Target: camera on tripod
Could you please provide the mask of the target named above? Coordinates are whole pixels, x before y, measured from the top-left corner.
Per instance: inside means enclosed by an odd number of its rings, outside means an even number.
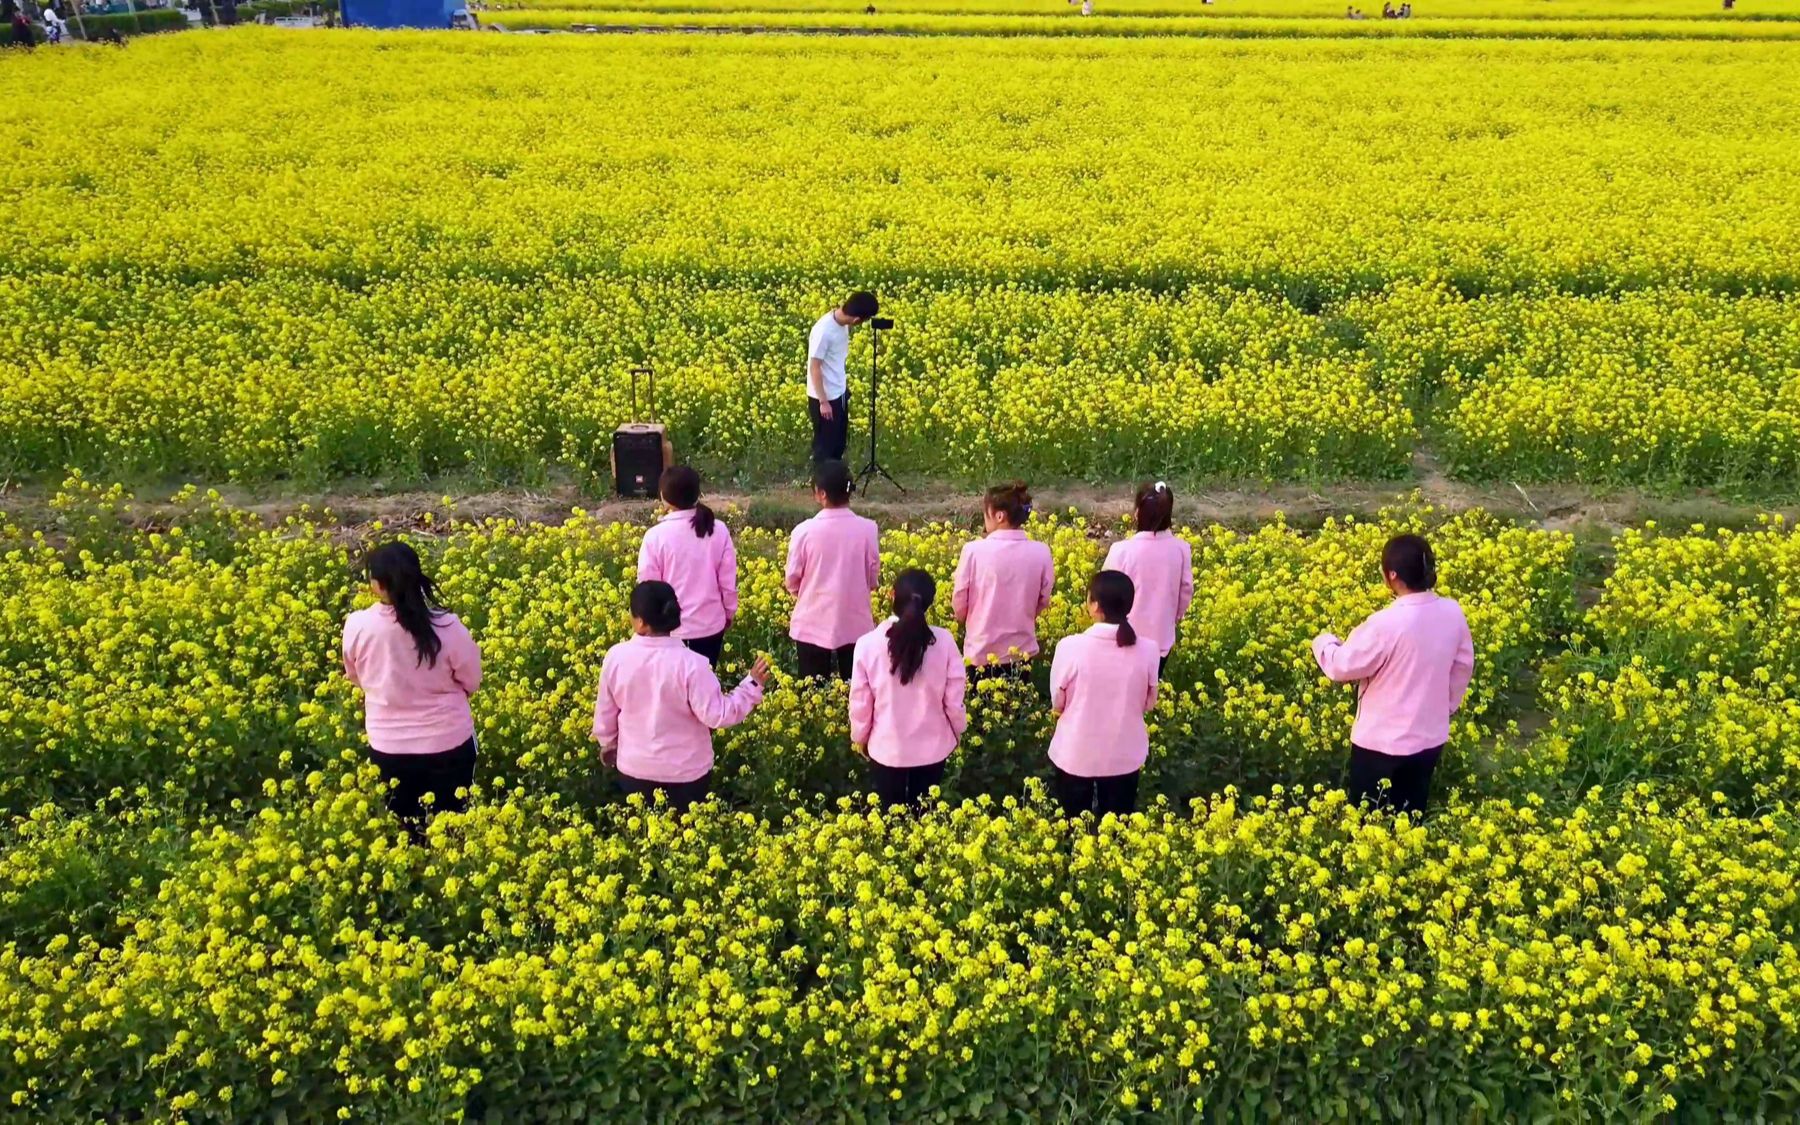
[[[881,342],[880,332],[893,329],[894,319],[876,316],[866,322],[871,329],[871,360],[869,406],[869,459],[867,464],[856,476],[856,493],[866,495],[871,479],[878,476],[887,481],[903,494],[905,490],[879,462],[877,451],[877,431]]]

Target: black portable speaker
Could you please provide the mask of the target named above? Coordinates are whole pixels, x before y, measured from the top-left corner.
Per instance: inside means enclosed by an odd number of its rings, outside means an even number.
[[[612,457],[617,493],[622,497],[650,498],[657,495],[661,475],[666,467],[664,460],[665,435],[661,426],[627,424],[614,432]]]
[[[614,434],[610,459],[617,493],[620,497],[652,498],[658,495],[661,473],[674,463],[674,451],[665,426],[657,422],[632,421],[619,427]],[[647,366],[632,369],[632,413],[635,419],[638,408],[638,379],[641,374],[648,378],[651,418],[656,416],[654,371]]]

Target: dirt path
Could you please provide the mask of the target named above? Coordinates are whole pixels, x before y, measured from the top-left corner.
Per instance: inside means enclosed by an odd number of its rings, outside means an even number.
[[[1415,495],[1447,513],[1479,508],[1519,522],[1601,538],[1652,519],[1668,525],[1745,526],[1767,511],[1800,516],[1792,497],[1764,503],[1698,490],[1670,497],[1632,490],[1600,491],[1578,485],[1469,484],[1450,479],[1427,451],[1419,453],[1412,480],[1322,485],[1260,484],[1178,488],[1178,520],[1189,525],[1219,524],[1246,529],[1282,518],[1299,527],[1313,527],[1334,516],[1370,517]],[[219,486],[224,501],[276,523],[304,509],[330,512],[328,521],[350,528],[379,520],[389,527],[419,526],[428,512],[439,525],[448,514],[460,520],[510,519],[525,523],[561,523],[579,508],[602,520],[641,521],[652,515],[652,502],[586,494],[570,482],[540,488],[387,490],[375,485],[320,491]],[[942,520],[974,524],[979,512],[978,491],[942,482],[909,482],[906,494],[879,483],[856,507],[886,525]],[[729,488],[707,493],[715,507],[734,509],[740,523],[788,528],[815,510],[809,488],[777,483],[752,490]],[[1070,483],[1034,489],[1039,511],[1074,511],[1097,521],[1112,521],[1130,509],[1130,486]],[[0,512],[21,526],[50,528],[59,521],[50,503],[55,485],[36,483],[0,489]],[[176,489],[143,487],[133,515],[149,524],[172,511],[163,500]],[[455,499],[448,510],[442,502],[447,492]]]

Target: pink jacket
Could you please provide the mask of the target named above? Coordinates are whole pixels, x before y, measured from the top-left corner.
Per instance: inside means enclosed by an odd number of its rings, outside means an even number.
[[[1049,546],[1029,539],[1023,530],[1001,529],[964,546],[954,576],[952,607],[957,620],[966,623],[964,653],[970,664],[984,665],[991,655],[1003,664],[1018,659],[1009,652],[1015,648],[1026,658],[1040,651],[1035,631],[1036,618],[1048,608],[1054,586],[1054,560]]]
[[[371,749],[387,754],[431,754],[453,750],[475,734],[469,698],[479,687],[482,677],[480,650],[457,616],[442,612],[434,623],[441,645],[435,664],[420,662],[413,638],[399,623],[391,606],[381,604],[352,613],[346,620],[342,642],[343,664],[347,678],[365,693],[366,731]]]
[[[1103,569],[1120,571],[1132,579],[1135,590],[1135,601],[1129,619],[1140,638],[1157,647],[1161,656],[1166,656],[1174,646],[1179,624],[1191,605],[1194,590],[1190,543],[1180,537],[1166,532],[1141,532],[1113,544],[1106,557]]]
[[[747,677],[731,694],[724,693],[706,658],[688,649],[677,638],[639,636],[610,648],[603,661],[592,730],[593,738],[603,747],[617,746],[617,769],[629,778],[663,784],[675,784],[697,780],[713,768],[712,731],[740,724],[762,699],[762,687]]]
[[[855,643],[849,708],[852,742],[866,746],[870,758],[884,766],[905,767],[932,764],[948,758],[968,724],[964,701],[967,674],[949,631],[932,626],[933,642],[926,650],[923,664],[910,683],[904,685],[892,670],[886,637],[895,620],[892,616]]]
[[[846,509],[826,509],[800,524],[789,539],[785,586],[797,599],[790,626],[790,637],[796,641],[833,650],[852,643],[875,627],[870,598],[880,579],[879,532],[875,523]]]
[[[738,603],[735,548],[729,531],[722,521],[715,521],[713,532],[705,539],[698,538],[692,529],[693,511],[678,511],[667,514],[646,532],[639,552],[637,581],[663,580],[673,587],[680,607],[682,623],[673,635],[680,639],[705,638],[724,632],[737,613]]]
[[[1358,682],[1362,686],[1352,735],[1354,746],[1394,756],[1410,755],[1444,745],[1448,741],[1450,718],[1464,699],[1475,666],[1472,639],[1463,611],[1455,600],[1427,591],[1403,595],[1361,623],[1346,642],[1327,632],[1313,641],[1313,653],[1324,674],[1335,682]]]
[[[1082,777],[1111,777],[1138,771],[1147,760],[1149,744],[1144,718],[1156,705],[1159,655],[1155,645],[1142,637],[1131,647],[1117,645],[1117,625],[1097,624],[1080,634],[1063,638],[1056,647],[1050,681],[1052,709],[1061,713],[1048,752],[1052,762],[1068,773]]]

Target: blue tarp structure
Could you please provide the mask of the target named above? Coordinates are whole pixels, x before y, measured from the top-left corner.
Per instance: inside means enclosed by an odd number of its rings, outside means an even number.
[[[452,12],[465,7],[465,0],[341,0],[344,19],[354,26],[378,28],[449,28]]]

